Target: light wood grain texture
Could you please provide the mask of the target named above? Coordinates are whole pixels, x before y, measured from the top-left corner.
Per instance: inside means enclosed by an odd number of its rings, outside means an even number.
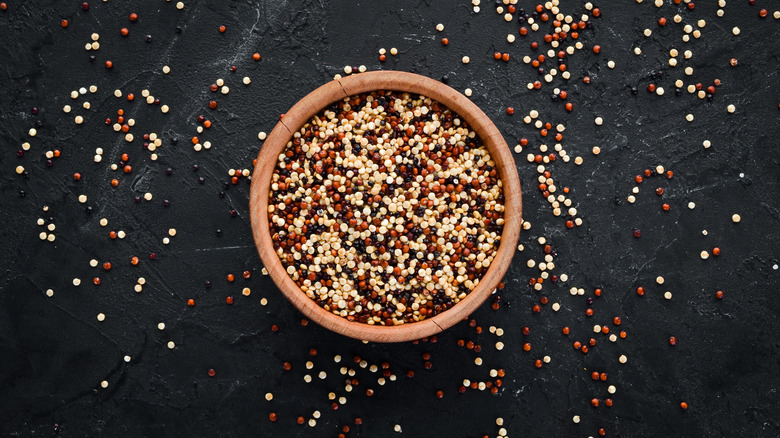
[[[252,179],[250,198],[251,225],[258,252],[272,279],[289,301],[310,319],[328,329],[353,338],[376,342],[398,342],[418,339],[438,333],[466,318],[491,294],[506,272],[514,254],[521,227],[522,209],[521,187],[513,158],[505,141],[495,126],[477,106],[457,91],[435,80],[415,74],[396,71],[377,71],[353,75],[330,82],[316,89],[297,103],[285,114],[266,140],[258,156]],[[305,294],[288,275],[274,250],[269,227],[267,207],[271,180],[278,158],[295,132],[320,111],[333,103],[346,97],[376,90],[392,90],[424,95],[442,103],[461,116],[481,138],[495,161],[502,181],[505,200],[505,222],[499,248],[492,264],[476,288],[457,304],[448,310],[422,321],[394,326],[381,326],[349,321],[322,308]]]

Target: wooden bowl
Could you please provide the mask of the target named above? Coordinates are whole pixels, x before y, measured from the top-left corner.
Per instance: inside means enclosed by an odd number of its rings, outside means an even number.
[[[258,252],[272,279],[289,301],[307,317],[328,329],[356,339],[377,342],[397,342],[413,340],[436,334],[466,318],[491,294],[506,272],[514,254],[521,227],[521,188],[513,157],[505,141],[493,123],[474,103],[454,89],[435,80],[415,74],[397,71],[377,71],[358,74],[334,80],[316,89],[294,105],[280,120],[262,146],[252,178],[250,197],[251,225]],[[271,181],[278,157],[297,130],[323,109],[346,97],[375,90],[388,90],[421,94],[442,103],[461,116],[480,137],[496,163],[502,181],[505,200],[504,225],[499,247],[493,262],[475,289],[450,309],[422,321],[393,326],[381,326],[349,321],[322,308],[302,291],[288,275],[274,249],[270,233],[267,208]]]

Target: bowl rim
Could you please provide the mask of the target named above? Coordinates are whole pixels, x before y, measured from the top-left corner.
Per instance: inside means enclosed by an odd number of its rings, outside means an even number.
[[[271,278],[287,299],[308,318],[330,330],[355,339],[376,342],[400,342],[419,339],[436,334],[465,319],[491,295],[505,274],[511,262],[519,236],[522,220],[522,200],[521,187],[514,159],[506,142],[494,124],[477,105],[454,89],[434,79],[408,72],[383,70],[363,73],[335,79],[317,88],[300,100],[286,113],[282,115],[260,149],[252,176],[249,205],[251,226],[258,253]],[[421,321],[392,326],[371,325],[345,319],[326,310],[305,294],[288,275],[274,250],[269,225],[267,210],[271,179],[279,156],[296,131],[324,108],[347,97],[377,90],[387,90],[424,95],[443,104],[466,121],[482,140],[496,164],[502,181],[505,201],[504,225],[498,250],[491,265],[476,287],[463,299],[446,311]]]

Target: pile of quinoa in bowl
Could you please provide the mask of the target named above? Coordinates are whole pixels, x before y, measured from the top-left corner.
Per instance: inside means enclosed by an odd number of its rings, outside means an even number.
[[[295,132],[278,159],[271,180],[267,215],[274,249],[288,275],[306,295],[324,309],[350,321],[390,326],[419,321],[436,315],[454,306],[476,287],[496,256],[504,226],[504,195],[496,164],[480,139],[462,118],[440,103],[424,96],[394,91],[377,91],[346,98],[319,112]]]

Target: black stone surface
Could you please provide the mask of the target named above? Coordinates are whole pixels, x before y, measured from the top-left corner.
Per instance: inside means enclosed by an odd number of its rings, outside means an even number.
[[[180,12],[173,1],[91,2],[86,12],[79,2],[10,0],[0,15],[0,207],[3,276],[0,285],[0,433],[4,436],[337,436],[345,424],[352,428],[346,436],[497,436],[500,416],[510,437],[597,436],[599,427],[616,437],[779,437],[778,245],[780,241],[779,85],[780,45],[772,1],[729,1],[723,18],[716,17],[716,2],[697,2],[693,11],[667,0],[659,10],[649,2],[601,2],[601,17],[579,35],[585,49],[567,58],[570,81],[557,77],[539,91],[526,89],[526,83],[542,78],[521,57],[538,55],[529,42],[541,41],[542,31],[507,43],[505,34],[518,32],[517,16],[508,24],[487,0],[476,15],[468,2],[428,1],[188,1]],[[228,168],[249,168],[261,145],[257,132],[270,132],[281,113],[314,88],[328,81],[346,65],[417,72],[475,92],[472,99],[493,119],[511,146],[526,136],[531,144],[516,158],[524,192],[524,218],[533,225],[520,236],[526,250],[515,256],[497,312],[487,303],[473,316],[484,331],[478,334],[464,322],[438,336],[438,341],[392,345],[364,344],[307,324],[264,275],[250,235],[247,179],[228,185]],[[570,155],[585,158],[581,167],[558,160],[548,166],[559,187],[567,186],[584,225],[569,230],[538,192],[536,167],[524,157],[550,141],[521,120],[533,108],[543,121],[566,124],[562,145]],[[528,281],[540,271],[525,267],[528,258],[543,258],[536,238],[545,236],[557,253],[554,274],[568,273],[569,279],[534,292]],[[456,392],[463,379],[489,380],[488,370],[506,369],[501,390]],[[711,100],[674,92],[677,79],[709,86],[716,77],[723,82]],[[121,108],[136,121],[132,144],[103,123]],[[635,175],[661,164],[675,176],[647,178],[634,205],[626,203]],[[378,375],[353,363],[355,354],[375,365],[387,360],[398,381],[378,385]],[[211,151],[193,152],[191,141],[200,114],[215,122],[200,138],[213,142]],[[684,44],[682,25],[671,22],[678,11],[688,25],[706,19],[701,38]],[[156,162],[142,148],[141,135],[154,131],[164,140]],[[615,344],[591,331],[594,323],[629,333]],[[56,225],[54,242],[39,241],[38,217]],[[359,384],[348,394],[339,367],[354,367]],[[107,169],[126,152],[134,169],[129,175]],[[167,115],[140,97],[143,88],[172,108]],[[573,113],[551,98],[554,86],[568,91]],[[592,335],[599,342],[585,355],[571,347],[575,340],[586,342]],[[93,84],[100,90],[72,102],[69,92]],[[226,97],[207,88],[221,77],[232,90]],[[565,2],[563,13],[578,16],[586,10],[581,2]],[[586,318],[587,300],[598,286],[605,291]],[[316,409],[322,414],[315,428],[295,423],[299,415],[308,421]],[[480,354],[456,345],[457,339],[472,340],[484,348]],[[84,51],[93,31],[100,34],[100,50]],[[136,94],[134,103],[112,97],[116,88]],[[110,272],[88,266],[91,258],[114,264]],[[671,47],[681,51],[677,68],[666,64]],[[698,253],[720,246],[722,254],[702,261]],[[663,97],[645,91],[650,81],[666,88]],[[608,385],[615,385],[614,407],[604,407]],[[57,148],[63,153],[47,167],[44,152]],[[329,392],[348,399],[333,412]],[[609,373],[607,383],[590,380],[593,370]],[[512,54],[509,63],[492,60],[495,50]],[[400,50],[380,64],[377,49]],[[538,315],[530,311],[543,295],[550,299]],[[179,231],[168,246],[161,243],[170,227]],[[110,230],[125,230],[126,239],[109,240]],[[536,370],[533,361],[548,355],[553,361]],[[101,164],[91,161],[97,147],[105,151]],[[147,279],[142,293],[132,291],[139,277]],[[503,338],[489,333],[489,326],[503,327]],[[584,288],[585,296],[569,295],[571,286]],[[430,352],[432,369],[424,369],[424,352]],[[620,329],[610,324],[614,315],[622,318]],[[153,201],[133,201],[150,191]],[[83,125],[72,123],[78,113],[86,117]],[[25,140],[32,148],[16,157]],[[22,164],[30,178],[15,173]]]

